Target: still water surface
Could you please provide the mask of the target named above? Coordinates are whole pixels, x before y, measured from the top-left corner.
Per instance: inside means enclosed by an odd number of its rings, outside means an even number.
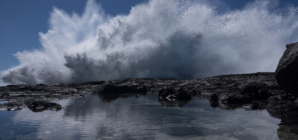
[[[163,107],[158,101],[157,96],[147,95],[148,96],[119,98],[111,101],[100,99],[98,95],[91,95],[82,98],[62,100],[55,102],[66,108],[58,112],[52,111],[47,111],[35,113],[26,108],[20,111],[4,111],[0,112],[0,139],[59,139],[68,140],[84,139],[88,140],[99,139],[158,139],[162,140],[169,139],[178,139],[227,140],[225,139],[234,140],[238,139],[245,140],[252,140],[256,139],[263,140],[294,139],[297,138],[297,125],[281,125],[280,120],[272,117],[268,114],[266,110],[248,111],[244,109],[229,110],[225,110],[218,108],[212,108],[209,104],[208,100],[204,99],[195,98],[182,107]]]

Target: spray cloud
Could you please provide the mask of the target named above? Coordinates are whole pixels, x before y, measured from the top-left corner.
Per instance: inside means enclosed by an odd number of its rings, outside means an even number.
[[[296,7],[289,7],[281,13],[270,9],[269,0],[255,2],[248,5],[242,10],[228,11],[224,13],[218,13],[214,7],[199,1],[188,2],[176,0],[151,0],[147,3],[141,4],[133,7],[128,15],[120,15],[113,17],[106,15],[101,7],[92,0],[88,0],[85,11],[82,15],[74,14],[70,15],[54,7],[50,20],[50,29],[46,34],[40,33],[40,38],[43,48],[38,50],[19,52],[15,54],[20,64],[1,73],[4,83],[17,84],[23,83],[32,84],[42,83],[46,84],[82,82],[98,80],[120,80],[126,78],[170,78],[185,79],[212,76],[222,74],[255,72],[262,71],[274,71],[285,48],[285,44],[295,42],[298,35],[298,16]]]

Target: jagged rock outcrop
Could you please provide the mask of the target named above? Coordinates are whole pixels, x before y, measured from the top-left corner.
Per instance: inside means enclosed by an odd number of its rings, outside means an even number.
[[[285,122],[298,122],[298,99],[294,96],[290,94],[280,94],[282,95],[278,95],[270,97],[268,100],[269,101],[267,109],[270,115],[277,118],[281,119]]]
[[[267,109],[271,116],[273,116],[277,118],[282,119],[283,122],[298,122],[298,98],[297,100],[298,94],[298,43],[293,43],[291,44],[286,45],[286,49],[283,55],[280,60],[276,70],[275,72],[275,76],[278,83],[284,91],[280,91],[280,93],[278,94],[274,93],[279,90],[272,91],[268,94],[272,94],[268,100],[268,105]]]
[[[286,45],[286,49],[283,55],[280,60],[276,70],[275,72],[275,76],[277,81],[282,88],[286,91],[297,97],[298,97],[298,43],[292,43],[294,44],[290,44]]]

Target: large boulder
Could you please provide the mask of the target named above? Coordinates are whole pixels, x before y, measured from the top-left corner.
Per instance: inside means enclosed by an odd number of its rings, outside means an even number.
[[[294,96],[290,94],[281,94],[283,95],[278,95],[270,97],[268,100],[269,101],[267,109],[268,113],[273,117],[275,117],[283,120],[282,121],[282,122],[293,123],[298,123],[298,99]]]
[[[298,95],[298,43],[292,43],[294,44],[290,44],[286,45],[286,49],[287,48],[284,53],[280,60],[276,70],[275,72],[275,76],[278,83],[282,88],[288,92],[297,97]]]

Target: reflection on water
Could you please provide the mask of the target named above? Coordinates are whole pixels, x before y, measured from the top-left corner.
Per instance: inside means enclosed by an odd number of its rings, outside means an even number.
[[[226,110],[211,107],[208,100],[194,98],[188,102],[167,103],[159,101],[156,96],[121,95],[121,98],[114,96],[105,96],[91,95],[84,98],[62,100],[56,102],[66,109],[59,111],[47,111],[35,113],[27,109],[12,112],[6,111],[0,112],[0,139],[72,139],[162,139],[230,139],[232,140],[237,139],[246,140],[258,139],[262,140],[289,139],[297,136],[298,129],[297,125],[278,125],[280,120],[270,117],[266,110],[247,111],[244,109]]]
[[[294,140],[298,139],[298,126],[297,124],[293,124],[289,125],[280,124],[279,127],[279,129],[277,131],[279,138],[283,140]]]

